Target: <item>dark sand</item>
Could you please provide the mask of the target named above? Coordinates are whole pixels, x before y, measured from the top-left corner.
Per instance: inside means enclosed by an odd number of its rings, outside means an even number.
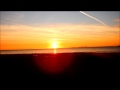
[[[56,83],[61,81],[63,83],[73,82],[72,83],[78,82],[84,83],[88,82],[89,83],[93,82],[96,83],[100,82],[105,83],[114,83],[118,81],[119,74],[120,70],[119,71],[120,62],[119,64],[120,57],[120,53],[64,53],[58,54],[58,53],[56,54],[25,54],[7,55],[0,55],[0,72],[1,78],[2,80],[7,82],[7,81],[11,82],[10,81],[20,82],[18,81],[27,82],[31,82],[33,83],[37,81],[37,82],[48,83],[54,82]],[[34,62],[36,57],[39,57],[39,60],[48,59],[55,58],[59,60],[64,60],[71,59],[72,61],[72,63],[61,73],[53,75],[47,74],[43,72],[36,66],[35,62]]]

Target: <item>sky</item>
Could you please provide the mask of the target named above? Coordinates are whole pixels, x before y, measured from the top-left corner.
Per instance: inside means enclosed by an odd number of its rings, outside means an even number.
[[[0,40],[1,50],[25,49],[34,49],[53,48],[60,48],[79,47],[83,47],[88,46],[86,47],[106,46],[115,46],[120,45],[120,11],[0,11]]]

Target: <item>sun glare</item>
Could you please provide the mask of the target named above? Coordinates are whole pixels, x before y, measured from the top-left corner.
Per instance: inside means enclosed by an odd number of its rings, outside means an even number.
[[[54,49],[57,48],[57,43],[55,42],[53,42],[53,45],[52,45]]]

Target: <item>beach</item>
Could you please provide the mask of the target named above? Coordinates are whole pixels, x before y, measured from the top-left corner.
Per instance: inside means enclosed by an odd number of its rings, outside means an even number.
[[[15,80],[19,81],[20,80],[29,81],[34,80],[32,81],[37,81],[46,82],[44,81],[50,82],[51,80],[56,82],[63,81],[72,81],[70,80],[82,82],[85,81],[98,81],[96,82],[103,81],[107,81],[116,80],[118,79],[119,71],[119,65],[120,53],[58,53],[56,54],[12,54],[0,55],[0,67],[1,75],[3,80]],[[49,62],[49,64],[45,64],[48,62]],[[47,66],[48,65],[50,66]]]

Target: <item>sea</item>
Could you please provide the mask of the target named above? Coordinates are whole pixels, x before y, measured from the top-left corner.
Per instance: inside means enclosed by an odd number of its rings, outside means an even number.
[[[103,53],[107,53],[120,52],[120,47],[87,47],[83,48],[66,48],[52,49],[34,49],[20,50],[0,50],[0,54],[37,54],[52,53],[54,54],[59,53],[72,53],[87,52],[94,52]]]

